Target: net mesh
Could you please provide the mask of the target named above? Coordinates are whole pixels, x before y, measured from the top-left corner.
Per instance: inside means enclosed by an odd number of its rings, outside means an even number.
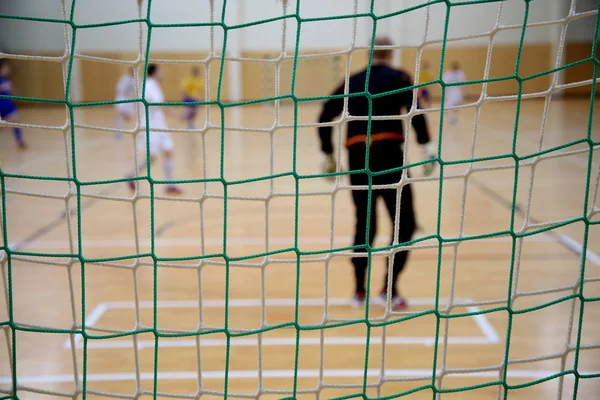
[[[598,73],[597,40],[600,23],[598,11],[576,12],[574,0],[567,16],[559,20],[531,23],[528,18],[531,1],[524,1],[523,24],[502,26],[500,16],[504,2],[497,2],[498,20],[491,31],[466,37],[448,39],[450,14],[461,6],[496,2],[479,0],[462,2],[436,1],[377,15],[372,1],[369,12],[359,13],[356,4],[354,14],[320,18],[302,18],[298,0],[295,10],[287,10],[287,0],[279,1],[283,14],[275,20],[284,20],[282,52],[276,59],[261,60],[275,64],[274,96],[248,102],[229,103],[222,101],[225,62],[221,62],[216,100],[198,103],[204,106],[216,106],[223,111],[231,107],[262,102],[273,102],[277,110],[275,126],[269,132],[288,126],[278,119],[281,100],[292,100],[294,105],[294,129],[318,125],[298,123],[298,107],[305,101],[325,100],[330,97],[303,98],[295,95],[296,67],[303,58],[324,57],[320,55],[287,54],[285,47],[286,21],[293,18],[298,22],[295,48],[299,48],[302,24],[344,18],[373,20],[373,32],[381,21],[422,8],[426,9],[439,3],[446,6],[444,36],[441,42],[427,41],[427,29],[420,45],[415,46],[419,56],[426,45],[441,44],[442,67],[447,46],[451,41],[480,37],[489,37],[489,47],[483,79],[453,84],[446,83],[440,78],[413,86],[409,90],[432,84],[440,85],[443,105],[446,88],[456,85],[482,84],[481,96],[473,105],[476,117],[472,140],[471,158],[459,160],[438,159],[440,174],[436,232],[401,245],[368,248],[368,256],[392,254],[400,249],[438,248],[435,303],[421,312],[393,313],[388,309],[382,318],[373,318],[367,306],[364,318],[337,321],[326,313],[319,325],[302,325],[298,319],[301,306],[312,304],[310,299],[300,299],[301,257],[311,256],[328,264],[336,256],[347,256],[352,247],[333,247],[333,220],[332,216],[330,248],[322,251],[302,251],[298,235],[300,197],[324,193],[300,191],[302,180],[334,176],[335,184],[330,194],[347,188],[341,178],[348,172],[340,171],[333,174],[301,175],[296,168],[296,150],[291,171],[275,175],[273,167],[273,140],[270,147],[271,175],[231,182],[224,174],[224,144],[220,149],[220,177],[177,181],[182,185],[218,183],[223,186],[223,195],[204,193],[201,199],[184,199],[199,202],[207,198],[222,199],[224,208],[223,251],[217,254],[162,258],[156,255],[156,229],[154,221],[157,185],[169,183],[152,177],[150,164],[136,180],[149,182],[149,196],[139,192],[132,198],[118,198],[105,194],[83,194],[84,187],[124,182],[128,180],[84,181],[78,178],[75,130],[90,126],[75,123],[74,113],[78,108],[117,102],[78,103],[71,100],[74,59],[84,59],[118,63],[124,62],[79,54],[74,51],[77,35],[81,30],[134,23],[139,25],[139,58],[129,64],[147,66],[149,62],[201,62],[210,70],[210,60],[237,61],[256,61],[251,59],[227,56],[227,36],[233,31],[273,21],[267,20],[232,26],[225,22],[226,9],[234,7],[231,1],[223,1],[222,20],[216,20],[213,0],[208,3],[210,22],[159,25],[151,19],[152,0],[146,5],[138,2],[138,19],[97,24],[76,24],[74,14],[79,2],[68,4],[62,1],[62,19],[4,15],[0,18],[64,24],[66,51],[62,57],[45,57],[4,53],[5,58],[59,62],[63,66],[65,97],[60,100],[1,95],[0,98],[65,105],[68,111],[68,122],[63,128],[4,122],[0,126],[63,130],[68,177],[23,175],[0,170],[2,243],[0,261],[6,298],[7,319],[0,322],[8,347],[10,369],[1,375],[3,399],[15,399],[27,392],[69,397],[94,394],[136,399],[142,395],[186,396],[158,391],[159,380],[170,378],[159,373],[159,342],[172,338],[190,339],[196,349],[198,369],[186,378],[199,380],[196,397],[208,394],[229,397],[253,397],[271,393],[295,399],[301,393],[320,393],[326,388],[341,387],[354,390],[347,398],[367,398],[367,390],[375,388],[378,398],[385,382],[420,381],[421,385],[385,398],[403,397],[419,391],[429,391],[434,397],[446,393],[471,391],[490,386],[498,386],[498,396],[506,398],[511,390],[537,385],[550,380],[558,380],[560,399],[565,376],[574,378],[574,399],[580,381],[600,378],[600,374],[581,371],[577,364],[582,350],[600,348],[600,342],[589,345],[580,344],[583,317],[586,306],[600,298],[584,296],[584,284],[599,280],[585,276],[589,229],[600,222],[596,218],[600,171],[594,170],[593,153],[599,144],[591,139],[595,97],[591,95],[587,133],[585,138],[548,148],[542,146],[551,98],[558,92],[577,86],[590,85],[592,94],[596,92]],[[260,329],[233,329],[228,324],[231,307],[240,306],[231,297],[231,287],[226,283],[223,301],[213,304],[199,296],[191,303],[181,302],[170,306],[223,306],[224,312],[223,325],[212,327],[202,323],[193,331],[180,331],[158,327],[159,292],[158,269],[164,267],[197,269],[199,275],[204,266],[214,264],[224,267],[227,283],[231,267],[267,268],[274,255],[294,252],[295,257],[276,261],[296,264],[293,320],[271,326],[263,320]],[[292,197],[295,202],[295,236],[293,246],[271,251],[267,240],[265,252],[234,258],[228,252],[227,202],[248,197],[228,195],[230,187],[288,176],[295,180],[295,191],[274,193],[257,199],[265,202],[267,225],[270,218],[268,202],[276,196]],[[486,186],[472,177],[473,171],[514,170],[515,178],[510,205],[511,211],[510,229],[474,236],[464,235],[462,224],[458,237],[444,236],[441,231],[442,197],[449,179],[461,179],[465,182],[460,211],[462,221],[465,214],[467,184]],[[443,248],[452,248],[456,255],[460,243],[507,236],[513,243],[507,296],[503,299],[481,302],[453,297],[457,264],[455,255],[452,267],[452,288],[448,299],[440,298],[440,282]],[[586,192],[580,217],[541,223],[530,218],[533,172],[525,207],[517,206],[518,171],[547,159],[574,154],[587,155]],[[83,255],[82,226],[85,202],[93,199],[114,199],[130,202],[136,223],[136,201],[149,200],[151,220],[150,251],[142,253],[140,233],[135,225],[136,255],[90,259]],[[552,233],[555,229],[574,223],[585,224],[579,277],[572,285],[540,291],[522,292],[517,287],[523,238]],[[72,315],[72,329],[22,323],[14,318],[15,260],[67,267]],[[57,198],[64,201],[70,248],[65,254],[22,251],[18,243],[9,246],[11,233],[7,227],[7,194]],[[449,334],[449,320],[482,315],[506,311],[508,320],[501,363],[484,368],[451,368],[447,363],[447,349],[452,340]],[[373,344],[386,344],[385,328],[429,315],[435,317],[436,325],[430,374],[405,376],[386,370],[383,351],[379,368],[369,368],[369,352]],[[70,335],[67,347],[72,351],[74,391],[63,392],[41,389],[30,383],[35,381],[18,373],[19,332]],[[86,268],[91,264],[131,270],[135,292],[136,328],[131,330],[106,329],[94,325],[97,319],[86,300]],[[510,358],[512,321],[516,315],[528,313],[564,302],[571,304],[567,338],[563,351],[555,354],[526,358]],[[134,351],[136,372],[128,378],[137,382],[134,394],[108,393],[88,389],[88,352],[101,340],[131,338]],[[148,58],[153,28],[200,26],[219,29],[225,32],[221,56],[213,45],[207,59],[194,61],[152,60]],[[357,384],[332,384],[326,382],[327,374],[323,367],[326,330],[358,324],[366,326],[364,369]],[[517,105],[511,152],[493,157],[474,157],[480,107],[492,101],[513,99]],[[283,329],[294,329],[295,359],[290,375],[294,383],[286,390],[266,389],[263,383],[270,375],[261,362],[262,348],[269,340],[264,334]],[[523,77],[519,69],[526,29],[554,24],[561,30],[554,69]],[[232,379],[247,377],[230,368],[231,347],[247,337],[255,337],[259,354],[256,372],[259,382],[255,394],[236,393],[231,388]],[[528,98],[542,98],[545,103],[538,150],[525,156],[516,153],[521,102]],[[584,17],[596,18],[594,39],[590,57],[568,64],[562,63],[567,24]],[[520,31],[519,49],[513,74],[490,78],[491,49],[495,35],[508,30]],[[299,368],[301,335],[305,331],[319,331],[321,367],[316,373],[318,384],[314,389],[298,389],[298,380],[308,374]],[[225,370],[217,376],[224,379],[223,390],[209,390],[201,382],[211,378],[211,365],[200,365],[202,339],[211,334],[224,334]],[[512,365],[549,359],[559,360],[561,368],[555,373],[519,385],[508,383],[508,372]],[[14,189],[7,185],[10,179],[68,181],[69,192],[57,196]],[[143,302],[138,299],[138,268],[145,265],[154,268],[153,301]],[[593,79],[569,84],[560,83],[560,71],[584,63],[593,64]],[[561,292],[561,297],[534,307],[517,309],[513,306],[518,297]],[[447,379],[470,373],[482,374],[489,373],[497,378],[485,383],[447,387]],[[493,82],[517,82],[518,91],[515,95],[495,97],[486,94],[486,87]],[[293,60],[291,95],[280,94],[281,64]],[[522,87],[529,81],[544,76],[552,76],[550,87],[543,92],[525,93]],[[145,346],[154,348],[152,370],[145,370],[140,364],[139,353]],[[350,55],[357,50],[373,51],[373,44],[363,47],[356,45],[356,23],[350,48],[326,56]],[[152,325],[145,327],[140,318],[141,309],[153,310]],[[150,104],[141,95],[130,102],[141,102],[142,106],[181,106],[185,103]],[[466,173],[453,175],[444,172],[453,165],[469,165]],[[258,303],[263,313],[269,304],[263,285]],[[407,120],[424,111],[416,108],[416,99],[409,113],[398,118]],[[221,143],[225,143],[226,128],[223,119],[220,124],[206,125],[221,130]],[[439,178],[410,178],[405,175],[400,185]],[[81,288],[76,288],[73,276],[75,268],[81,272]],[[326,289],[318,304],[334,304]],[[441,123],[438,135],[438,151],[442,149],[444,134]],[[142,389],[142,380],[153,380],[153,389]],[[506,163],[485,167],[485,162],[498,160]],[[376,328],[384,328],[381,338],[371,334]],[[572,369],[566,362],[568,355],[575,355]],[[346,105],[339,127],[349,117]],[[518,227],[514,219],[524,217],[524,226]],[[346,88],[350,69],[349,56],[346,65]],[[145,79],[143,75],[142,86],[135,90],[144,93]],[[573,346],[569,340],[573,333],[578,338]],[[113,303],[112,308],[127,308],[124,304]],[[407,169],[424,163],[405,163]],[[450,110],[442,106],[438,111],[443,115]],[[202,243],[206,231],[201,220]],[[467,313],[452,312],[466,306]],[[142,340],[144,334],[153,336],[151,340]],[[417,61],[416,82],[420,65]]]

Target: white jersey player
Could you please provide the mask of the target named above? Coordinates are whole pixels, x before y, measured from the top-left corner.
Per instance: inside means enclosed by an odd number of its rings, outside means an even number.
[[[136,97],[135,88],[134,67],[130,67],[127,72],[120,79],[117,85],[115,99],[118,101],[134,99]],[[125,121],[129,121],[135,112],[135,103],[129,102],[127,103],[119,103],[115,105],[117,113],[115,120],[115,128],[119,130],[122,129],[123,124]],[[117,132],[116,136],[119,140],[122,136],[122,133]]]
[[[174,160],[173,162],[173,140],[170,132],[165,131],[168,127],[166,120],[164,111],[162,106],[148,106],[148,121],[146,121],[146,110],[142,105],[140,118],[141,130],[137,135],[137,148],[139,156],[138,172],[142,170],[146,167],[146,152],[149,148],[150,160],[151,164],[161,152],[164,157],[163,168],[166,181],[173,181]],[[147,76],[144,95],[146,101],[150,103],[159,103],[164,102],[164,96],[159,82],[161,78],[161,72],[158,66],[154,64],[149,64],[147,72]],[[173,184],[169,184],[166,188],[167,193],[180,194],[181,190]],[[128,181],[129,187],[135,191],[135,185],[134,181]],[[146,129],[149,131],[149,144],[147,141]],[[135,172],[129,176],[131,177],[135,176]]]
[[[453,107],[461,105],[463,101],[462,86],[450,86],[446,87],[445,100],[445,107]],[[446,84],[453,83],[464,82],[466,79],[464,72],[461,70],[458,62],[453,62],[450,69],[443,74],[443,80]],[[448,110],[450,125],[456,125],[457,121],[457,110]]]

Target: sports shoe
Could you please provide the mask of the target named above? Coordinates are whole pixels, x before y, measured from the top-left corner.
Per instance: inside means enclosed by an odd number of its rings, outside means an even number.
[[[394,295],[391,299],[391,311],[399,311],[404,310],[407,306],[407,301],[399,295]],[[387,290],[383,289],[380,293],[375,300],[376,303],[385,307],[387,306]]]
[[[408,305],[406,300],[400,296],[398,295],[397,295],[392,297],[391,301],[391,305],[392,311],[401,311],[407,308]]]
[[[136,181],[132,180],[130,180],[126,182],[131,192],[135,192],[136,188]]]
[[[357,308],[363,307],[365,304],[365,297],[366,297],[364,292],[356,292],[351,299],[350,303],[352,307]]]
[[[169,194],[179,195],[183,193],[183,191],[178,187],[174,185],[170,185],[166,187],[166,192]]]

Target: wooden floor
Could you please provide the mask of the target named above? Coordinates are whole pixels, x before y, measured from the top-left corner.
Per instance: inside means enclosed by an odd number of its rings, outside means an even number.
[[[157,365],[159,397],[223,398],[225,368],[229,367],[228,395],[280,399],[296,388],[300,398],[328,398],[363,394],[364,367],[368,367],[366,395],[373,398],[414,390],[408,399],[430,399],[433,367],[445,371],[435,386],[451,390],[479,384],[479,389],[441,395],[443,399],[495,399],[506,390],[497,383],[506,353],[510,362],[507,373],[508,399],[574,399],[598,399],[600,378],[584,378],[586,374],[600,374],[600,301],[580,301],[600,295],[600,226],[577,220],[585,215],[598,222],[600,201],[595,193],[599,170],[600,150],[596,146],[591,164],[585,143],[521,161],[517,176],[513,158],[445,166],[443,186],[437,178],[413,183],[421,238],[438,232],[445,239],[510,231],[531,233],[558,221],[577,221],[515,241],[507,234],[458,242],[446,241],[440,255],[437,239],[418,242],[401,279],[401,290],[411,305],[405,314],[393,314],[381,305],[361,310],[348,306],[354,285],[347,251],[325,251],[350,245],[354,218],[346,180],[300,179],[298,186],[290,174],[270,180],[250,180],[294,170],[302,176],[319,173],[322,160],[314,127],[269,129],[294,122],[293,106],[283,105],[277,122],[274,109],[257,105],[225,110],[226,131],[222,142],[219,108],[209,109],[211,128],[198,133],[175,132],[176,179],[215,178],[211,183],[182,183],[183,197],[167,197],[162,184],[154,185],[155,201],[149,201],[150,186],[144,182],[134,199],[125,184],[104,182],[121,178],[133,168],[134,142],[130,133],[118,142],[111,131],[114,110],[107,107],[78,109],[75,113],[75,142],[65,141],[66,113],[62,108],[22,109],[23,123],[53,127],[24,129],[28,150],[19,153],[8,128],[0,133],[0,159],[3,173],[36,176],[32,178],[4,177],[6,236],[13,251],[10,286],[6,254],[1,261],[5,277],[0,298],[0,321],[8,321],[10,305],[17,326],[52,328],[56,333],[16,332],[16,361],[20,399],[47,398],[31,390],[74,393],[85,356],[88,392],[150,399],[154,386],[154,370]],[[447,161],[470,159],[475,131],[474,157],[487,157],[515,152],[521,157],[538,151],[544,104],[540,99],[523,101],[514,144],[515,102],[485,103],[475,125],[475,108],[460,110],[458,127],[443,126],[442,158]],[[589,100],[556,100],[551,103],[541,146],[544,150],[587,137]],[[10,392],[12,332],[6,325],[0,339],[0,391]],[[87,341],[85,354],[82,337],[59,332],[81,326],[83,314],[89,336],[146,329],[146,333]],[[377,294],[383,283],[385,257],[373,257],[370,293]],[[308,125],[317,119],[318,105],[301,104],[297,121]],[[160,337],[156,354],[153,324],[161,334],[215,330],[199,337]],[[380,212],[378,246],[387,246],[391,225]],[[225,329],[234,334],[284,323],[288,327],[231,338],[229,351]],[[521,385],[576,368],[582,379],[572,374],[527,387]],[[439,112],[429,113],[430,130],[438,137]],[[412,137],[407,155],[411,162],[421,161]],[[591,125],[593,141],[600,140],[600,124],[597,114]],[[160,160],[152,166],[153,179],[164,179]],[[301,255],[299,266],[294,250],[296,229],[301,252],[321,252]],[[81,186],[48,177],[66,177],[74,172]],[[439,287],[439,315],[459,317],[436,319],[436,291]],[[515,187],[518,210],[511,219],[511,204]],[[504,310],[475,314],[509,304],[515,313]],[[182,121],[170,118],[171,128],[184,129]],[[198,119],[198,127],[206,127],[206,109]],[[419,166],[410,171],[414,179],[423,176]],[[586,237],[588,251],[583,264],[581,250]],[[154,269],[151,250],[160,259]],[[79,253],[85,264],[68,255]],[[525,314],[519,311],[548,304]],[[297,189],[302,194],[296,204],[294,194]],[[158,308],[152,310],[155,292]],[[438,331],[441,343],[433,345]]]

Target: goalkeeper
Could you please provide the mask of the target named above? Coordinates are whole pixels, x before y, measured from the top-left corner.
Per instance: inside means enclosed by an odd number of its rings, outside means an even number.
[[[375,189],[377,185],[399,184],[403,172],[397,169],[403,165],[402,143],[405,139],[402,120],[396,119],[383,119],[371,120],[370,133],[370,142],[367,143],[368,120],[364,119],[348,121],[346,146],[349,156],[350,181],[352,186],[366,186],[370,183],[367,173],[351,173],[368,168],[372,172],[379,172],[393,169],[393,171],[372,177],[373,189],[369,211],[369,190],[357,189],[351,191],[356,217],[356,224],[354,240],[355,252],[364,254],[352,258],[355,272],[356,288],[351,304],[356,307],[363,305],[365,301],[365,277],[368,260],[364,255],[367,236],[369,245],[373,244],[377,223],[376,207],[377,199],[382,197],[393,224],[398,230],[398,243],[410,241],[416,228],[412,194],[410,185],[404,185],[401,191],[399,220],[394,224],[397,201],[397,189]],[[385,47],[393,45],[390,39],[383,37],[376,39],[368,82],[368,93],[373,95],[394,91],[412,86],[412,79],[406,72],[392,67],[393,50]],[[372,98],[371,112],[372,116],[397,116],[403,108],[410,110],[413,100],[413,90]],[[425,157],[431,162],[424,164],[426,175],[432,174],[436,156],[429,134],[425,117],[421,114],[413,116],[412,124],[416,132],[418,144],[422,145]],[[408,251],[399,251],[393,256],[391,299],[392,310],[401,310],[407,306],[396,287],[396,282],[407,260]],[[333,157],[332,126],[319,126],[319,132],[321,147],[327,158],[326,167],[328,173],[336,172],[336,164]],[[335,97],[325,102],[318,122],[325,124],[329,123],[343,111],[344,97]],[[348,115],[353,116],[369,116],[369,101],[366,94],[348,97]],[[349,94],[366,92],[368,69],[349,77]],[[387,299],[387,285],[388,279],[386,275],[383,288],[376,301],[385,305]],[[333,96],[344,95],[344,83],[334,91]],[[367,151],[369,152],[369,165],[365,166]],[[366,222],[370,213],[370,225]]]

